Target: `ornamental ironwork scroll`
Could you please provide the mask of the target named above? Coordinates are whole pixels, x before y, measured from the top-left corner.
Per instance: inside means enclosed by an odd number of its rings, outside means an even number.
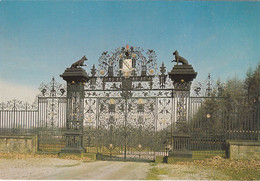
[[[67,101],[66,96],[66,89],[65,85],[60,84],[56,81],[54,77],[53,77],[50,83],[40,85],[39,89],[41,93],[38,97],[39,115],[39,122],[41,126],[41,127],[52,128],[58,128],[65,127],[66,113],[65,114],[66,109],[66,105]]]
[[[168,130],[175,118],[173,115],[174,97],[175,94],[173,84],[166,73],[166,68],[163,63],[158,72],[155,50],[147,50],[145,57],[141,48],[125,46],[117,49],[112,53],[103,52],[99,60],[99,64],[97,68],[93,65],[91,69],[90,80],[85,86],[84,113],[84,123],[85,133],[87,138],[85,144],[90,149],[95,145],[101,150],[107,150],[112,156],[120,153],[125,155],[121,155],[130,158],[154,158],[154,150],[159,145],[164,148],[165,141],[161,142],[156,140],[157,131],[164,130]]]

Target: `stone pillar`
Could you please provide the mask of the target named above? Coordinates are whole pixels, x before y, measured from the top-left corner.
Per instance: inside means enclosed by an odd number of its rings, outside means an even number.
[[[190,91],[192,82],[195,77],[196,79],[197,74],[191,65],[175,65],[169,73],[169,76],[173,82],[174,88],[175,92],[176,90],[177,106],[177,118],[176,123],[186,122],[188,118],[188,108],[187,110],[188,103],[187,101],[190,96]]]
[[[66,140],[66,146],[60,151],[63,153],[82,153],[86,151],[83,147],[83,130],[84,108],[84,87],[85,83],[89,80],[88,76],[84,69],[78,67],[76,68],[67,68],[64,73],[60,75],[67,83],[67,102],[66,125],[66,130],[65,134]]]
[[[190,96],[190,90],[193,79],[196,78],[197,74],[194,70],[192,66],[187,64],[182,64],[184,65],[175,65],[169,73],[169,76],[173,82],[176,93],[177,109],[174,111],[177,111],[177,118],[175,123],[173,123],[171,137],[172,135],[172,146],[168,159],[177,158],[192,158],[192,154],[190,150],[190,139],[188,123],[188,100]]]

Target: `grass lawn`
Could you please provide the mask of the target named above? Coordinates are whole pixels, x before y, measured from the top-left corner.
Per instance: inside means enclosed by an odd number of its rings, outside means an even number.
[[[195,160],[192,162],[177,162],[174,164],[154,164],[150,170],[146,179],[149,180],[159,180],[163,179],[170,180],[260,180],[260,160],[233,160],[225,159],[219,156],[215,156],[215,157],[202,160]]]

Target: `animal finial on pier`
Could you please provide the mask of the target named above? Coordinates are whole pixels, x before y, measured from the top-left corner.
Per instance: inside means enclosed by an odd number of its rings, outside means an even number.
[[[172,54],[175,56],[175,60],[171,61],[173,62],[177,62],[177,66],[179,63],[180,62],[184,65],[188,65],[188,61],[184,58],[180,56],[179,55],[178,51],[177,50]]]
[[[84,61],[88,60],[85,55],[81,58],[81,59],[72,64],[70,68],[78,68],[80,66],[86,66],[84,63]]]

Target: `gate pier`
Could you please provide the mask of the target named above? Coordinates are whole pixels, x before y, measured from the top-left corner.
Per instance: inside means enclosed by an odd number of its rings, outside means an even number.
[[[86,151],[83,147],[83,129],[84,107],[84,87],[85,83],[89,80],[88,76],[84,69],[83,69],[79,67],[73,67],[71,68],[67,68],[64,73],[60,75],[67,83],[67,100],[66,123],[66,130],[65,134],[66,140],[66,146],[60,151],[63,153],[83,153]]]
[[[190,138],[188,124],[189,115],[188,102],[190,95],[190,90],[192,81],[196,78],[197,74],[194,70],[192,66],[188,64],[187,60],[177,54],[175,57],[177,64],[172,69],[170,73],[169,71],[169,76],[173,82],[174,88],[176,92],[177,103],[176,118],[176,122],[171,125],[171,143],[172,147],[169,153],[167,162],[169,163],[179,158],[192,158],[192,153],[190,150]],[[180,61],[182,65],[177,65]],[[185,59],[181,62],[182,59]]]

